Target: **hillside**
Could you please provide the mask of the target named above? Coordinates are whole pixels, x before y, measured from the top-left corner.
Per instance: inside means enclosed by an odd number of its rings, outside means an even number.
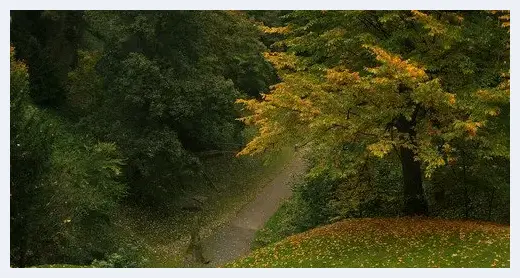
[[[346,220],[318,228],[289,237],[279,242],[257,250],[245,257],[225,266],[226,267],[383,267],[509,267],[510,241],[510,227],[486,222],[466,221],[456,221],[422,218],[407,218],[381,219],[358,219]]]

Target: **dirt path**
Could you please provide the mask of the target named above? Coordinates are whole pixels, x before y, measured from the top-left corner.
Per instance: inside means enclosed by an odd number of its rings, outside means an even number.
[[[301,177],[304,172],[305,168],[304,162],[302,156],[298,152],[288,166],[271,181],[264,188],[256,197],[254,201],[243,207],[236,217],[219,229],[211,236],[203,240],[204,256],[211,261],[208,267],[216,267],[236,259],[247,254],[250,250],[252,240],[256,231],[263,227],[264,223],[274,214],[281,204],[284,199],[290,197],[291,193],[291,186],[294,180]]]

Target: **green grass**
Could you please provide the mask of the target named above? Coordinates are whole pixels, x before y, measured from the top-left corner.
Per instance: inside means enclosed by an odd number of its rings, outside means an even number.
[[[288,206],[290,205],[286,200],[280,207],[269,219],[262,228],[255,233],[254,239],[252,243],[252,249],[255,250],[257,249],[279,241],[290,235],[294,234],[294,230],[289,230],[290,225],[286,223],[289,219],[288,214]]]
[[[380,218],[378,219],[351,219],[318,228],[299,234],[291,236],[279,242],[254,251],[247,256],[225,266],[225,267],[340,267],[347,268],[370,267],[510,267],[510,227],[487,222],[465,221],[455,221],[438,219],[418,218]]]
[[[294,152],[292,148],[285,148],[281,153],[271,157],[270,163],[265,163],[265,157],[259,156],[252,157],[248,156],[244,157],[225,156],[215,157],[204,161],[205,171],[219,190],[215,191],[206,186],[200,186],[188,194],[200,194],[208,197],[202,217],[203,226],[201,232],[201,238],[208,236],[215,230],[232,218],[243,206],[252,201],[264,186],[290,162]],[[142,255],[148,259],[147,267],[184,267],[184,252],[187,247],[189,239],[189,231],[192,224],[192,215],[182,211],[172,211],[166,214],[161,214],[144,211],[140,208],[124,207],[117,217],[117,223],[121,234],[134,243],[138,242],[141,247]]]

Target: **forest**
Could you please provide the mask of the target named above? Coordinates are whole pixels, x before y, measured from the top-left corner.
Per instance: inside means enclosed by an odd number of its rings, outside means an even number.
[[[510,177],[510,11],[268,11],[19,11],[10,12],[10,267],[308,267],[509,267]]]

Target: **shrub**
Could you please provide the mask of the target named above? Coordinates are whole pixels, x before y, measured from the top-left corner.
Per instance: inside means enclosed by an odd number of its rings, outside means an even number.
[[[135,245],[128,244],[125,248],[119,248],[118,251],[107,256],[102,260],[94,260],[92,264],[93,267],[106,268],[135,268],[144,267],[147,262],[146,258],[142,256],[140,250],[142,248]]]

